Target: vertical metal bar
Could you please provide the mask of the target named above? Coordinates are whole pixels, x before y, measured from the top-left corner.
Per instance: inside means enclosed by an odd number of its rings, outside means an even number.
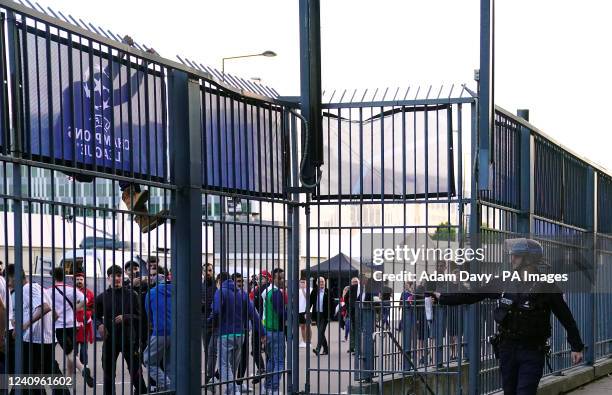
[[[588,240],[586,244],[590,250],[586,255],[588,260],[587,265],[594,268],[597,261],[597,174],[593,168],[589,167],[587,171],[586,184],[585,221],[587,233],[585,235]],[[596,337],[595,328],[595,321],[597,318],[595,311],[595,286],[594,282],[590,286],[590,291],[584,295],[586,299],[585,303],[584,318],[586,326],[584,338],[585,348],[585,353],[584,358],[586,364],[591,365],[595,363],[595,341]]]
[[[170,130],[177,134],[169,139],[171,143],[171,178],[176,184],[177,190],[173,195],[172,207],[175,211],[176,219],[172,221],[172,236],[173,242],[172,267],[176,285],[173,289],[173,318],[172,358],[175,367],[181,366],[190,368],[176,369],[176,391],[180,394],[192,393],[201,391],[201,322],[192,318],[201,315],[200,299],[202,246],[201,241],[202,224],[200,215],[194,216],[193,213],[201,213],[201,159],[201,149],[200,87],[198,82],[189,79],[187,73],[172,69],[169,75],[168,97]]]
[[[8,70],[10,86],[10,104],[12,116],[10,126],[11,149],[12,155],[19,158],[22,150],[21,139],[22,135],[21,102],[21,68],[19,52],[19,39],[17,31],[15,13],[11,11],[7,11]],[[23,252],[22,201],[21,165],[14,164],[12,170],[13,177],[12,182],[14,204],[13,208],[14,216],[14,235],[15,293],[14,305],[23,307]],[[23,318],[23,312],[21,308],[15,308],[15,323],[14,327],[15,337],[15,374],[22,374],[23,354],[23,332],[22,328]],[[21,390],[17,390],[18,395]]]
[[[479,394],[480,354],[480,304],[473,304],[468,307],[469,326],[468,335],[468,351],[469,361],[468,384],[468,394],[475,395]],[[480,226],[481,219],[478,199],[479,183],[475,181],[479,179],[479,167],[477,163],[473,170],[471,177],[470,212],[469,232],[470,242],[470,247],[474,249],[479,248],[480,242]],[[472,104],[471,108],[472,118],[472,145],[471,154],[473,162],[479,148],[477,137],[479,133],[476,124],[477,120],[476,105]],[[470,262],[470,271],[477,272],[479,268],[476,261]],[[488,166],[485,170],[488,172]]]
[[[480,59],[479,82],[479,152],[479,164],[480,170],[478,180],[479,189],[489,189],[489,162],[491,137],[491,131],[493,130],[494,112],[494,7],[494,0],[480,0]]]
[[[288,205],[288,238],[289,242],[288,255],[288,268],[289,288],[290,306],[298,306],[299,262],[299,243],[300,239],[299,224],[299,193],[292,193],[291,197],[292,203]],[[290,346],[287,351],[290,364],[287,368],[289,372],[288,389],[289,393],[299,392],[299,327],[297,317],[297,309],[291,307],[289,317],[289,321],[291,330],[288,333],[288,343]],[[295,187],[299,186],[298,172],[297,127],[294,116],[288,117],[285,111],[283,126],[289,128],[290,138],[285,128],[286,137],[291,139],[291,185]]]
[[[531,235],[533,227],[532,225],[534,204],[533,199],[534,195],[533,190],[534,163],[533,156],[533,144],[530,129],[520,124],[520,150],[519,181],[520,196],[519,207],[522,212],[518,219],[518,231],[524,235]],[[529,110],[525,109],[521,109],[517,111],[517,115],[529,122]]]

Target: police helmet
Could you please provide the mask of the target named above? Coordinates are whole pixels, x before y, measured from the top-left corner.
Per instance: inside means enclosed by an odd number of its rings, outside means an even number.
[[[543,249],[540,243],[534,240],[525,238],[516,238],[512,239],[507,239],[505,242],[505,247],[507,251],[510,255],[527,256],[534,263],[540,263],[543,258]]]

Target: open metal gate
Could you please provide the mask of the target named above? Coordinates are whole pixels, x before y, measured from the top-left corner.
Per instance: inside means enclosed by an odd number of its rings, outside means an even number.
[[[423,256],[412,260],[400,255],[383,259],[378,251],[404,246],[412,251],[469,246],[470,189],[475,127],[475,99],[463,87],[411,88],[402,90],[334,92],[326,97],[323,106],[323,140],[324,161],[320,183],[306,207],[306,237],[302,253],[302,278],[307,280],[314,299],[320,290],[318,278],[323,278],[329,298],[329,314],[321,320],[316,313],[311,313],[318,329],[301,360],[306,369],[304,391],[314,393],[399,393],[447,394],[464,392],[467,355],[466,342],[468,330],[467,309],[460,307],[431,306],[425,291],[435,290],[418,279],[409,279],[407,275],[438,270],[450,273],[459,267],[432,256]],[[329,355],[322,356],[311,353],[324,334],[328,341]],[[378,277],[395,274],[407,277],[383,281]]]

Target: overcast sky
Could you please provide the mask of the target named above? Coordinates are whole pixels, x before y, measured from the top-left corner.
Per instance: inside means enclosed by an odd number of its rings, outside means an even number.
[[[530,108],[531,122],[555,139],[583,156],[612,170],[612,122],[607,122],[612,88],[612,58],[610,50],[612,2],[593,0],[496,0],[496,51],[495,98],[497,104],[513,112],[518,108]],[[392,1],[388,0],[321,0],[322,67],[323,89],[406,87],[410,85],[473,84],[473,72],[479,64],[479,0]],[[68,13],[121,34],[129,34],[138,42],[155,48],[161,55],[175,60],[178,54],[221,69],[221,57],[273,50],[279,54],[274,58],[254,58],[227,62],[225,71],[245,77],[258,77],[284,95],[299,95],[299,45],[298,0],[175,0],[168,2],[121,0],[92,1],[84,0],[41,0],[40,4]]]

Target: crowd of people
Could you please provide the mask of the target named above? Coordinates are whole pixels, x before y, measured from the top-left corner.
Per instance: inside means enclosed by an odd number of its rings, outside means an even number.
[[[284,272],[279,267],[270,273],[264,269],[259,276],[251,277],[247,285],[240,273],[218,273],[215,278],[213,265],[208,264],[203,267],[204,278],[202,288],[203,345],[205,352],[205,382],[210,388],[217,384],[225,385],[225,393],[245,393],[253,390],[245,382],[247,376],[250,383],[256,384],[265,379],[265,393],[277,393],[285,356],[287,313],[287,292],[285,288]],[[394,330],[398,333],[406,328],[414,334],[415,343],[411,348],[415,350],[420,364],[427,364],[428,348],[435,348],[434,311],[434,299],[426,294],[427,284],[416,284],[407,282],[398,302],[393,304],[393,290],[387,285],[372,286],[366,276],[351,278],[351,284],[343,289],[336,304],[324,277],[319,277],[311,287],[306,279],[300,280],[298,292],[298,323],[301,336],[299,347],[304,349],[312,340],[312,326],[316,325],[316,343],[311,351],[319,357],[330,354],[329,332],[328,325],[332,319],[337,319],[343,331],[344,341],[349,341],[348,353],[355,353],[355,339],[362,329],[358,327],[357,315],[359,302],[371,302],[377,306],[375,320],[380,327],[388,331],[396,321]],[[451,319],[437,317],[448,323],[445,334],[450,336],[451,361],[457,359],[459,317],[453,311]],[[393,306],[409,308],[398,310],[402,312],[392,318],[391,313]],[[246,375],[247,366],[253,366],[253,374]],[[252,359],[252,365],[248,364],[249,354]]]
[[[261,272],[259,281],[253,279],[245,290],[243,275],[239,273],[220,272],[213,281],[213,267],[209,264],[202,269],[205,274],[202,290],[203,335],[202,339],[205,352],[205,383],[210,384],[219,383],[224,386],[226,394],[244,393],[251,390],[244,381],[248,362],[248,349],[250,344],[254,367],[258,370],[250,382],[257,384],[264,378],[263,391],[270,394],[279,394],[280,380],[285,364],[287,297],[283,268],[275,268],[271,273],[265,270]],[[266,356],[265,362],[262,353]]]
[[[102,344],[101,361],[104,393],[110,395],[115,387],[116,369],[120,353],[136,394],[173,388],[174,380],[171,359],[172,305],[172,276],[154,262],[131,260],[122,266],[114,265],[106,270],[107,288],[97,295],[87,287],[85,273],[74,272],[74,286],[66,282],[64,268],[57,267],[52,270],[52,286],[45,288],[22,273],[23,339],[23,372],[27,374],[48,374],[81,375],[86,385],[91,388],[95,385],[89,365],[93,342],[99,340]],[[206,388],[222,388],[227,395],[252,391],[248,384],[260,384],[265,394],[278,394],[285,365],[288,307],[288,296],[283,269],[265,270],[245,281],[241,273],[215,272],[212,264],[203,265],[203,278],[201,290],[203,366]],[[433,333],[432,298],[425,296],[424,285],[406,284],[399,301],[405,306],[415,307],[409,317],[402,315],[399,321],[391,319],[393,291],[385,286],[373,290],[365,276],[351,278],[351,283],[342,290],[336,303],[324,277],[320,277],[310,285],[306,279],[300,280],[297,298],[299,311],[298,321],[301,337],[299,347],[304,348],[313,341],[311,326],[316,325],[317,338],[311,352],[320,357],[330,353],[328,324],[336,317],[343,331],[343,340],[349,342],[347,353],[355,353],[355,340],[360,331],[356,318],[359,302],[378,302],[377,321],[386,331],[396,321],[398,333],[408,327],[415,332],[419,360],[424,364],[426,343]],[[15,331],[15,266],[9,264],[6,268],[6,281],[0,275],[0,334],[6,335],[8,359],[0,356],[2,372],[14,373]],[[455,317],[447,329],[452,340],[451,359],[456,359],[459,317]],[[1,318],[8,309],[9,320],[5,323]],[[147,264],[145,276],[140,270],[143,264]],[[62,355],[55,354],[55,343]],[[407,327],[403,324],[406,319],[412,320]],[[253,370],[247,374],[250,365]]]
[[[51,286],[45,287],[33,281],[22,271],[18,274],[14,265],[7,265],[4,277],[0,276],[0,341],[3,347],[0,351],[0,372],[11,374],[16,372],[16,334],[21,331],[23,360],[20,370],[22,374],[35,375],[54,375],[72,376],[78,372],[88,387],[96,385],[89,366],[90,358],[88,350],[98,338],[102,343],[103,394],[114,394],[117,360],[120,352],[126,362],[135,394],[170,388],[173,383],[170,353],[170,343],[172,307],[171,301],[172,285],[164,269],[153,262],[148,263],[148,276],[140,276],[140,266],[146,262],[129,261],[123,266],[113,265],[106,270],[108,287],[97,296],[87,286],[84,272],[74,272],[74,285],[66,283],[64,267],[54,267],[51,272]],[[19,329],[15,327],[16,314],[21,310],[23,326]],[[21,299],[15,293],[18,277],[22,283]],[[143,365],[148,369],[148,387],[143,378]],[[69,393],[68,389],[55,389],[53,393]],[[28,393],[46,393],[43,388]],[[59,346],[60,353],[55,353],[55,345]],[[4,319],[8,309],[8,322]],[[22,306],[16,306],[19,299]]]

